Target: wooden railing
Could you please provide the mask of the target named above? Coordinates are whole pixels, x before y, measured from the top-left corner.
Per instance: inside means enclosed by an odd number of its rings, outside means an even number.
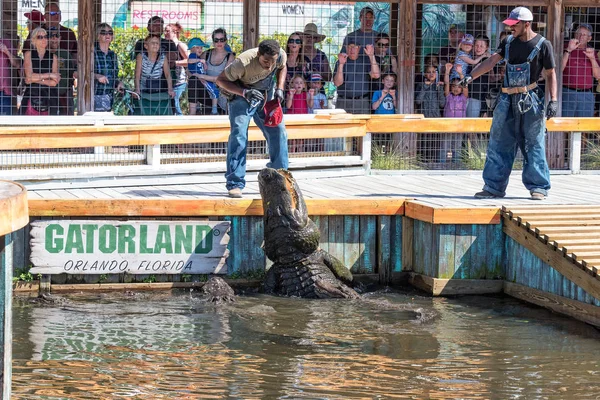
[[[171,144],[227,142],[229,133],[229,120],[225,117],[116,117],[111,115],[97,114],[88,116],[72,117],[48,117],[35,119],[20,117],[5,118],[0,123],[0,151],[13,150],[33,150],[43,148],[67,148],[140,145],[146,147],[146,163],[156,167],[160,166],[160,145]],[[363,115],[341,114],[317,114],[297,116],[286,115],[285,120],[289,139],[344,138],[361,138],[360,155],[368,169],[371,149],[371,133],[475,133],[490,132],[491,118],[465,119],[425,118],[421,115]],[[600,118],[553,118],[547,122],[548,132],[563,132],[569,134],[569,168],[572,173],[579,173],[581,165],[582,132],[600,132]],[[251,125],[249,140],[263,140],[262,134],[256,126]]]

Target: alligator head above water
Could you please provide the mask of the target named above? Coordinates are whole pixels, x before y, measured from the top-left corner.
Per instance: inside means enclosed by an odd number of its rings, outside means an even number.
[[[274,263],[267,273],[265,281],[265,292],[292,296],[325,298],[332,297],[356,298],[358,294],[346,285],[352,283],[352,274],[340,261],[319,248],[320,231],[318,227],[309,217],[303,196],[290,171],[265,168],[259,174],[258,178],[260,191],[263,202],[264,220],[264,249],[267,256]]]

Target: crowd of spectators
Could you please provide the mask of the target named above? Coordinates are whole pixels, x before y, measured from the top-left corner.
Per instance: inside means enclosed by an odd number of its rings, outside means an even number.
[[[119,60],[111,46],[115,33],[108,23],[100,23],[95,30],[93,111],[110,111],[114,109],[116,95],[128,89],[135,100],[135,113],[142,115],[218,115],[227,113],[227,102],[216,83],[218,75],[237,57],[228,44],[227,32],[221,27],[211,33],[212,47],[198,37],[183,41],[183,28],[177,23],[165,25],[161,16],[154,16],[148,21],[146,37],[135,44],[132,56],[135,61],[135,74],[132,88],[127,88],[119,78]],[[303,114],[326,108],[339,108],[351,113],[390,114],[398,111],[397,79],[398,59],[391,49],[391,40],[387,33],[374,31],[375,11],[370,7],[364,7],[359,14],[360,27],[345,37],[335,65],[330,65],[329,56],[314,46],[326,39],[315,23],[307,23],[303,30],[290,33],[285,46],[287,74],[284,113]],[[74,115],[73,89],[77,78],[77,42],[74,32],[61,24],[61,12],[57,2],[47,1],[43,13],[35,9],[25,14],[29,33],[21,49],[13,41],[0,39],[0,114],[53,115]],[[425,55],[422,69],[415,76],[415,112],[430,117],[490,117],[495,97],[503,83],[504,69],[502,63],[472,84],[468,92],[458,87],[458,81],[489,56],[505,38],[503,34],[494,48],[486,35],[473,36],[464,32],[456,25],[451,25],[448,31],[447,44],[434,53]],[[600,61],[597,53],[590,45],[594,29],[588,24],[580,24],[572,38],[565,43],[561,67],[563,74],[562,116],[594,117],[594,103],[595,82],[600,80]],[[18,112],[14,108],[16,95],[22,98]],[[188,102],[182,107],[182,100],[186,93]]]

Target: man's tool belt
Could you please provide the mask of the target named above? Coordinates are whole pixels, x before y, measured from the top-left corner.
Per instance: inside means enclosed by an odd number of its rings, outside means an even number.
[[[526,93],[536,88],[537,86],[537,82],[535,82],[527,86],[516,87],[502,88],[502,93],[510,94],[511,95],[513,94]]]

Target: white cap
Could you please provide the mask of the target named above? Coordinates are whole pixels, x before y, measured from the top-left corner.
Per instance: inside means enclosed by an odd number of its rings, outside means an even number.
[[[503,21],[504,24],[510,26],[514,25],[521,21],[529,22],[533,21],[533,15],[529,9],[525,7],[518,7],[513,9],[507,19]]]

